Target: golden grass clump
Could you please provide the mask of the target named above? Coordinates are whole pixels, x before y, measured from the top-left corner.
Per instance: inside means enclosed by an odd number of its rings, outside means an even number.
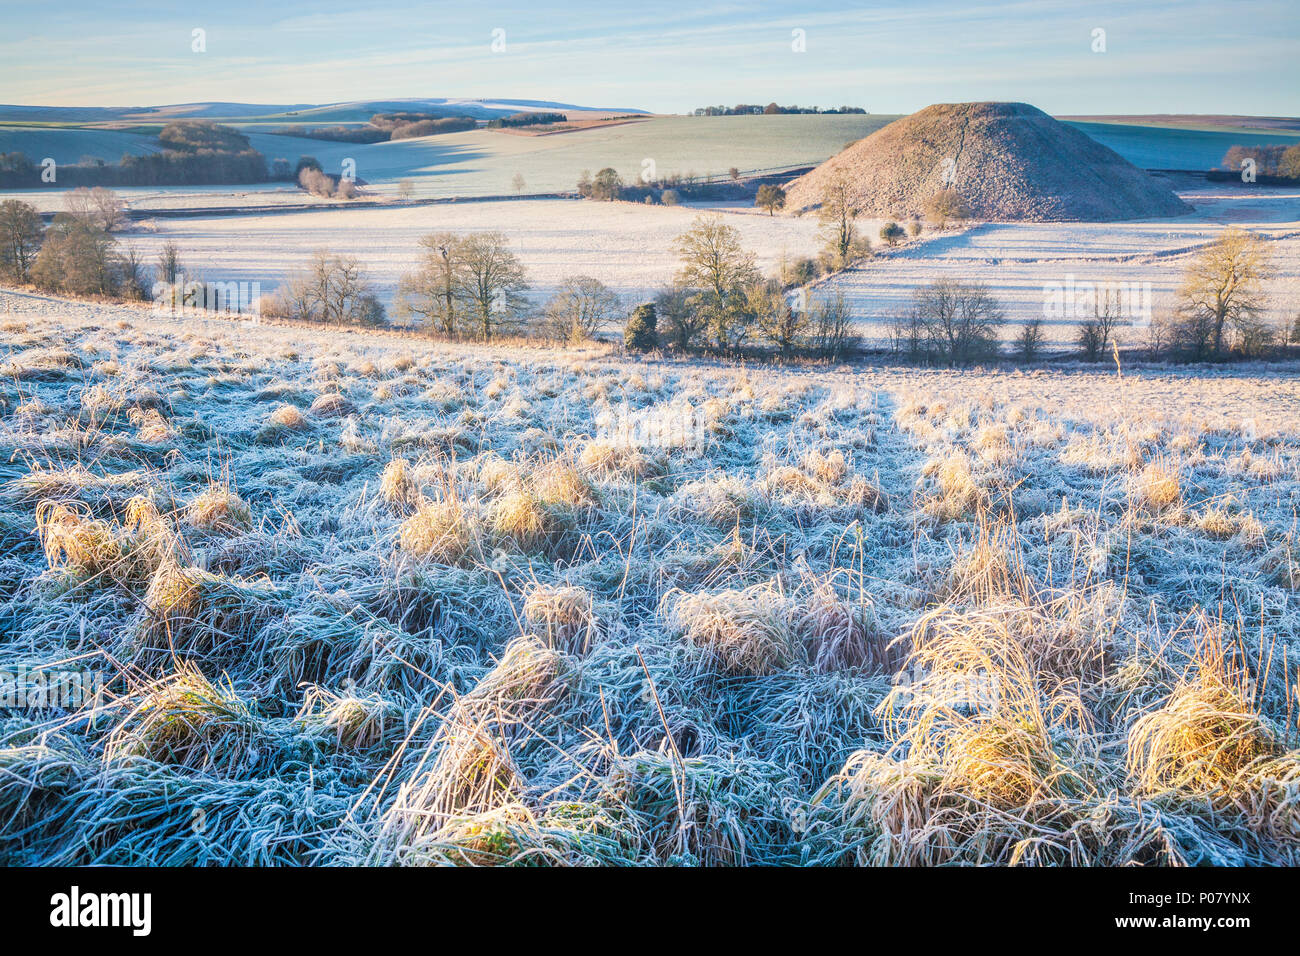
[[[183,511],[183,520],[191,527],[216,533],[235,534],[250,530],[253,523],[251,510],[245,501],[224,482],[211,482],[210,486],[190,501]]]
[[[1181,483],[1178,470],[1161,460],[1156,460],[1147,463],[1133,479],[1132,492],[1137,503],[1153,514],[1159,514],[1176,509],[1182,500]]]
[[[797,658],[795,640],[790,621],[790,606],[786,598],[772,584],[759,584],[746,589],[694,594],[673,590],[664,596],[663,605],[668,627],[703,653],[710,665],[726,674],[766,675],[785,668]]]
[[[592,439],[584,445],[579,454],[579,462],[583,469],[607,477],[627,477],[641,479],[661,476],[666,473],[667,468],[662,458],[651,455],[629,443],[616,443],[602,439]]]
[[[42,541],[47,562],[51,570],[64,568],[78,578],[83,579],[102,574],[111,574],[123,565],[126,555],[125,544],[108,521],[91,517],[84,507],[73,507],[47,499],[38,506],[35,517],[36,527]]]
[[[552,461],[537,469],[532,475],[528,483],[530,490],[542,504],[571,509],[587,508],[597,503],[596,491],[590,482],[572,465],[562,461]]]
[[[268,418],[270,424],[291,430],[301,430],[307,427],[308,423],[301,409],[292,404],[283,404],[273,411]]]
[[[233,773],[256,760],[260,728],[248,708],[229,686],[213,685],[193,664],[181,663],[176,673],[145,688],[138,702],[119,722],[108,735],[104,747],[104,759],[109,765],[135,756],[200,772]]]
[[[934,476],[937,493],[924,504],[924,511],[938,521],[954,521],[969,517],[976,511],[984,499],[983,493],[976,482],[971,471],[969,458],[959,450],[955,450],[942,459],[933,459],[925,466],[924,473]]]
[[[538,585],[528,592],[523,605],[523,618],[536,630],[549,647],[571,654],[585,654],[600,637],[600,629],[593,607],[592,594],[584,588],[571,586],[565,587]]]
[[[1256,708],[1246,670],[1234,662],[1217,629],[1203,637],[1188,670],[1161,706],[1139,717],[1128,734],[1127,770],[1137,790],[1148,795],[1169,793],[1232,799],[1238,791],[1250,787],[1249,779],[1263,761],[1278,755],[1279,747]]]
[[[801,465],[810,474],[821,482],[831,485],[837,485],[844,481],[848,474],[850,469],[843,452],[839,449],[834,449],[827,455],[815,449],[804,455]]]
[[[132,408],[128,414],[128,418],[137,429],[137,436],[140,441],[149,444],[160,444],[172,440],[176,437],[176,433],[164,416],[156,408]]]
[[[319,396],[313,401],[309,410],[312,415],[322,418],[336,418],[345,417],[356,413],[356,406],[344,396],[338,393],[327,393]]]
[[[481,554],[481,535],[478,518],[457,497],[422,501],[414,513],[398,527],[398,544],[402,551],[412,555],[449,565],[456,565]]]
[[[420,499],[419,485],[414,478],[408,460],[396,457],[385,466],[380,479],[380,493],[385,502],[396,509],[404,510],[418,506]]]
[[[305,726],[319,731],[333,738],[338,748],[355,751],[369,750],[382,742],[400,725],[400,716],[395,706],[376,696],[359,697],[353,694],[337,694],[319,686],[310,686],[305,693],[303,704],[296,719]]]
[[[556,520],[556,514],[546,509],[534,493],[520,490],[506,492],[492,503],[490,514],[491,532],[499,539],[512,542],[525,552],[533,552],[541,549],[552,540],[554,535],[561,529]]]

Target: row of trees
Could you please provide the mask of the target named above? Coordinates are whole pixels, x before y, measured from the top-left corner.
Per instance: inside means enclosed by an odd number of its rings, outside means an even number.
[[[1232,146],[1225,155],[1221,165],[1233,175],[1238,175],[1253,162],[1257,179],[1271,179],[1291,182],[1300,180],[1300,145],[1264,145],[1260,146]]]
[[[251,148],[247,137],[232,128],[205,121],[186,121],[166,124],[157,136],[161,151],[142,155],[127,155],[116,165],[93,159],[73,164],[63,164],[56,167],[57,183],[62,186],[105,186],[205,185],[259,182],[268,180],[268,166],[264,156]],[[36,188],[47,184],[42,179],[43,169],[22,153],[9,153],[0,159],[0,188]]]
[[[1154,318],[1145,328],[1141,346],[1156,357],[1178,356],[1197,361],[1214,361],[1233,356],[1257,357],[1280,345],[1300,344],[1300,314],[1278,322],[1269,316],[1265,282],[1273,273],[1264,239],[1243,229],[1229,228],[1190,262],[1179,287],[1174,312]],[[984,284],[942,278],[914,291],[910,306],[895,317],[891,331],[894,350],[911,358],[950,366],[965,365],[994,358],[999,354],[1000,333],[1006,314]],[[1075,340],[1082,358],[1091,362],[1106,358],[1118,344],[1117,331],[1128,323],[1118,292],[1100,294],[1094,301],[1092,315],[1080,323]],[[1043,339],[1041,319],[1023,325],[1015,343],[1018,356],[1031,361],[1040,353]]]
[[[750,115],[804,114],[864,114],[868,111],[861,107],[843,106],[836,108],[822,109],[818,107],[780,106],[773,101],[765,106],[750,104],[739,104],[735,106],[711,106],[694,109],[695,116]]]
[[[359,144],[366,144],[471,130],[478,127],[473,117],[459,116],[448,117],[418,112],[375,113],[366,126],[346,126],[340,125],[314,128],[286,127],[273,130],[274,134]]]
[[[64,207],[47,229],[35,207],[19,200],[0,202],[0,277],[13,283],[34,285],[45,290],[80,295],[97,295],[143,299],[148,293],[143,266],[133,249],[121,249],[113,233],[125,222],[124,205],[110,190],[81,188],[68,193]]]

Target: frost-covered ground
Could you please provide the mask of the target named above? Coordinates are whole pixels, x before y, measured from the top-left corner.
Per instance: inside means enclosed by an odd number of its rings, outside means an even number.
[[[1079,288],[1084,282],[1110,288],[1137,286],[1145,303],[1148,283],[1152,317],[1171,314],[1176,305],[1176,293],[1189,260],[1228,226],[1241,226],[1269,238],[1274,276],[1268,281],[1273,319],[1290,321],[1300,310],[1300,191],[1270,187],[1203,187],[1178,193],[1195,208],[1193,214],[1175,219],[1113,223],[985,223],[950,234],[930,234],[924,241],[889,251],[827,281],[826,288],[845,292],[868,340],[881,343],[888,337],[892,314],[905,310],[914,289],[937,278],[985,282],[1006,311],[1010,326],[1005,337],[1013,337],[1017,325],[1036,316],[1043,317],[1049,343],[1065,346],[1073,343],[1079,318],[1044,316],[1045,287]],[[1144,342],[1146,317],[1136,313],[1131,328],[1120,331],[1121,344],[1139,346]],[[1092,313],[1083,299],[1084,318]]]
[[[524,265],[537,298],[548,297],[567,275],[591,274],[628,298],[639,298],[669,283],[679,264],[673,249],[675,237],[689,229],[701,209],[567,200],[514,200],[419,207],[320,211],[247,217],[153,220],[123,237],[152,259],[167,240],[175,242],[190,273],[224,281],[258,281],[267,292],[308,261],[315,249],[326,248],[360,258],[386,301],[390,301],[402,274],[410,270],[419,253],[419,238],[434,231],[502,230]],[[728,213],[727,218],[736,228],[764,271],[772,271],[783,253],[795,258],[816,249],[816,218],[774,217]]]
[[[0,663],[12,707],[0,710],[0,857],[15,863],[1011,863],[1300,863],[1300,764],[1295,707],[1300,585],[1300,378],[1288,367],[1077,369],[951,373],[860,367],[803,370],[630,360],[616,353],[450,347],[409,336],[157,318],[146,309],[6,294],[0,324]],[[37,672],[100,678],[104,693],[81,707],[33,698]]]
[[[419,237],[429,232],[498,229],[508,234],[541,299],[550,294],[566,275],[591,274],[632,300],[668,285],[678,267],[672,241],[703,211],[719,211],[735,226],[765,272],[772,272],[782,257],[812,256],[819,248],[816,216],[771,216],[734,203],[675,207],[551,200],[519,200],[402,208],[344,209],[252,216],[146,220],[123,237],[152,259],[165,241],[175,241],[189,270],[214,280],[259,282],[268,292],[321,247],[361,258],[387,302],[417,254]],[[1275,275],[1269,282],[1274,317],[1280,321],[1300,312],[1300,192],[1276,188],[1205,187],[1182,192],[1196,212],[1177,219],[1115,223],[986,223],[951,232],[932,232],[891,251],[876,241],[878,255],[854,269],[826,281],[820,290],[845,292],[868,342],[881,343],[888,335],[892,313],[905,309],[915,288],[940,277],[984,281],[1007,310],[1010,339],[1017,324],[1044,312],[1044,286],[1090,283],[1136,287],[1154,317],[1173,311],[1175,294],[1190,257],[1229,225],[1244,226],[1272,239]],[[1078,317],[1047,318],[1045,330],[1050,344],[1065,346],[1073,343]],[[1140,313],[1119,338],[1126,346],[1143,344],[1145,316]],[[883,222],[860,221],[862,234],[875,238]]]

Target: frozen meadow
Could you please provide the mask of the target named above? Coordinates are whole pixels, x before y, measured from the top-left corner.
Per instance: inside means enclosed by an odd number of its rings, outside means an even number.
[[[339,864],[1300,863],[1300,767],[1295,708],[1300,586],[1300,381],[1290,367],[1059,369],[949,373],[885,368],[751,369],[704,361],[632,361],[601,347],[572,351],[437,345],[410,335],[259,325],[6,293],[0,323],[0,614],[5,692],[31,705],[51,674],[74,674],[98,696],[0,711],[0,855],[14,862]],[[628,420],[689,423],[691,441],[672,428],[621,428]]]

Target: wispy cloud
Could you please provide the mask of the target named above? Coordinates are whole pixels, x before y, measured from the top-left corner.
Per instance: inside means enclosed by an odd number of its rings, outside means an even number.
[[[1289,0],[1253,0],[1229,5],[1207,1],[1079,4],[1057,0],[968,5],[948,0],[854,7],[826,2],[676,5],[577,0],[560,5],[491,2],[473,5],[359,4],[334,0],[266,9],[263,2],[232,0],[218,7],[184,4],[161,10],[153,3],[130,0],[109,12],[81,0],[52,7],[10,3],[0,47],[0,101],[57,105],[113,105],[217,99],[291,103],[411,96],[508,96],[682,111],[705,103],[773,100],[821,105],[860,104],[879,112],[909,111],[932,101],[1008,97],[1031,101],[1053,112],[1300,112],[1297,7]],[[206,29],[207,52],[190,52],[191,30]],[[789,44],[795,27],[807,32],[807,53],[795,53]],[[493,54],[490,43],[493,28],[506,30],[506,52]],[[1093,28],[1106,30],[1107,52],[1091,51]]]

